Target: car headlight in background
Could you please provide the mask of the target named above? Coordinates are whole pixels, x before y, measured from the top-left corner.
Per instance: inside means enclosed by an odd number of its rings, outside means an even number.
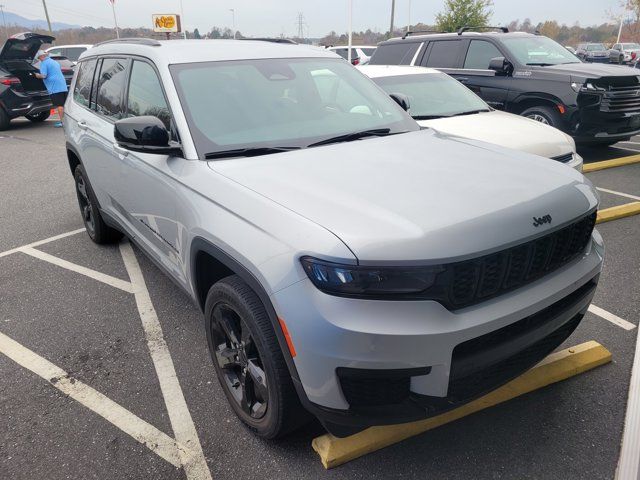
[[[314,285],[323,292],[334,295],[363,298],[386,298],[421,299],[430,298],[426,291],[434,285],[438,274],[445,270],[440,266],[375,267],[337,264],[306,256],[301,258],[301,262],[306,273]]]

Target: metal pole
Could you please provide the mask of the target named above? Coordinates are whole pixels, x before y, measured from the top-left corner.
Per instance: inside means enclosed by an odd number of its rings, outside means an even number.
[[[48,25],[49,32],[51,35],[52,36],[53,34],[51,26],[51,24],[45,0],[42,0],[45,14]]]
[[[410,29],[411,23],[411,0],[408,0],[408,16],[407,33]]]
[[[390,25],[390,37],[393,37],[394,23],[395,4],[395,0],[392,0],[391,14]]]
[[[624,17],[622,16],[621,15],[619,29],[616,43],[620,43],[620,41],[622,29]]]
[[[348,56],[347,60],[351,65],[352,59],[352,22],[353,0],[349,0],[349,11],[348,20],[349,24],[348,25]]]
[[[180,0],[180,16],[181,24],[183,31],[183,38],[186,39],[187,39],[186,28],[183,26],[185,25],[184,21],[183,4],[183,0]]]
[[[115,0],[111,0],[112,9],[115,27],[116,33],[116,35],[118,39],[120,38],[119,34],[119,30],[116,16],[115,9],[115,4],[114,6]]]
[[[235,10],[233,7],[232,9],[228,9],[232,12],[232,21],[233,35],[233,39],[236,39],[236,35],[235,20]]]
[[[5,36],[6,36],[8,40],[9,36],[9,35],[5,17],[4,15],[4,11],[3,9],[4,5],[0,5],[0,11],[2,14],[2,18],[5,32]]]

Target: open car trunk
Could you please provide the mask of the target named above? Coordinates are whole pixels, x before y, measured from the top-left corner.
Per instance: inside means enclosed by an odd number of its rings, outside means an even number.
[[[0,67],[20,80],[22,89],[25,93],[46,93],[46,88],[42,79],[36,78],[33,74],[38,72],[38,70],[28,62],[23,60],[6,60],[4,61],[0,61]]]

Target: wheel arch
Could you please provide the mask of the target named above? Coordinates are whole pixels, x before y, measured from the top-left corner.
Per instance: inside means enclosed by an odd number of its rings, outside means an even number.
[[[82,164],[81,158],[78,151],[73,145],[66,141],[66,149],[67,157],[71,173],[73,175],[75,174],[75,170],[78,165]]]
[[[556,97],[548,94],[541,93],[539,94],[522,96],[516,99],[511,104],[508,110],[511,113],[520,114],[527,109],[536,106],[546,106],[555,108],[559,105],[565,105],[562,101]]]
[[[298,374],[277,314],[266,290],[253,273],[238,261],[209,241],[201,237],[197,237],[191,242],[190,255],[190,261],[192,284],[198,305],[203,313],[207,294],[211,286],[216,282],[227,276],[235,274],[248,284],[258,296],[267,313],[284,357],[291,377],[301,400],[306,400],[306,396],[301,386]]]

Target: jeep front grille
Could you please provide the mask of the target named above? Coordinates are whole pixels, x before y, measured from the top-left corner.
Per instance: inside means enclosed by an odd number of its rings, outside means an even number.
[[[594,211],[574,223],[536,239],[492,254],[469,260],[445,265],[445,272],[440,274],[437,282],[443,291],[442,297],[438,299],[445,307],[453,310],[473,305],[530,283],[565,265],[580,255],[587,246],[595,224],[597,213]]]

